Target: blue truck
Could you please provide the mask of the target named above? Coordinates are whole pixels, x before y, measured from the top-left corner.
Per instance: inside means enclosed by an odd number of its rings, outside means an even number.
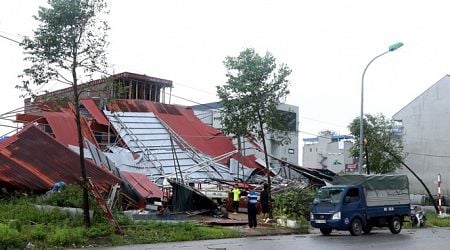
[[[345,175],[333,177],[332,183],[319,189],[313,201],[311,209],[310,223],[314,227],[319,229],[323,235],[328,235],[334,230],[348,230],[352,235],[357,236],[363,233],[369,234],[373,227],[381,227],[388,226],[390,230],[393,234],[397,234],[401,231],[404,219],[409,218],[410,214],[409,181],[406,175]]]

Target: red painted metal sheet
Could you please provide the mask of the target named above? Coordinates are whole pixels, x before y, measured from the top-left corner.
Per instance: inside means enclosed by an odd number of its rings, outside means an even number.
[[[16,121],[18,122],[27,123],[32,122],[43,123],[47,123],[45,120],[45,118],[39,115],[31,114],[16,114]]]
[[[60,142],[66,145],[73,145],[78,146],[78,138],[76,120],[74,114],[70,111],[64,111],[60,112],[43,112],[43,115],[46,119],[51,128],[55,138]],[[98,147],[98,145],[88,124],[84,118],[81,118],[81,124],[83,137],[91,142]]]
[[[90,99],[84,99],[80,101],[82,102],[81,103],[88,111],[97,122],[98,123],[107,126],[109,126],[109,122],[105,116],[98,107],[94,100]]]
[[[260,165],[256,162],[256,157],[257,156],[253,155],[244,156],[239,153],[236,153],[231,156],[231,157],[235,159],[240,163],[249,168],[260,169],[264,169],[264,167]]]
[[[24,190],[42,191],[47,190],[55,183],[61,180],[69,184],[79,183],[81,179],[81,175],[79,155],[68,148],[35,126],[28,126],[18,133],[3,141],[0,147],[0,184],[9,187]],[[85,161],[87,177],[91,177],[97,185],[104,190],[108,190],[112,184],[121,183],[121,180],[106,170],[97,166],[90,161]]]
[[[71,114],[67,112],[43,112],[43,115],[46,119],[51,128],[55,138],[60,142],[66,145],[78,145],[77,129],[76,126],[75,117]]]
[[[162,198],[163,194],[163,193],[158,186],[154,183],[146,176],[142,174],[130,172],[122,171],[121,174],[133,187],[143,198]]]

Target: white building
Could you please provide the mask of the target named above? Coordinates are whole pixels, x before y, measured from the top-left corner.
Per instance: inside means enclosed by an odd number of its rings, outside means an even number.
[[[270,139],[266,141],[268,150],[268,154],[291,163],[298,165],[298,139],[299,109],[297,106],[285,104],[280,104],[278,109],[283,112],[288,112],[287,115],[286,126],[289,130],[288,136],[290,140],[290,144],[280,144],[276,134],[269,134],[265,137]],[[221,120],[220,103],[214,102],[215,103],[210,103],[193,106],[191,107],[196,115],[206,124],[210,125],[215,128],[220,129],[221,127]],[[246,140],[244,142],[244,155],[255,154],[259,159],[264,159],[262,152],[255,150],[254,144],[252,144]],[[279,164],[279,161],[271,159],[270,165],[274,167]],[[289,176],[290,172],[285,174]],[[236,141],[234,145],[238,145]]]
[[[354,137],[347,135],[338,135],[330,131],[323,131],[318,137],[310,138],[304,138],[303,155],[303,159],[302,166],[306,168],[327,169],[336,173],[344,173],[353,172],[354,160],[350,155],[350,149],[353,145],[352,138]]]
[[[432,193],[437,194],[437,176],[441,173],[441,188],[444,195],[450,195],[450,108],[450,76],[446,75],[441,79],[395,114],[392,118],[399,122],[404,147],[404,151],[406,158],[405,162],[424,182]],[[411,193],[426,194],[424,187],[405,167],[399,171],[409,175]]]

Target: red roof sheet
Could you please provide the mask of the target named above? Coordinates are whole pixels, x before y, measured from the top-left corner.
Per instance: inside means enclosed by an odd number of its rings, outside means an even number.
[[[230,157],[236,159],[238,162],[244,165],[249,168],[259,169],[263,169],[265,167],[263,167],[257,163],[256,162],[256,157],[257,156],[253,155],[244,156],[238,153],[235,153]]]
[[[44,118],[40,115],[32,114],[16,114],[16,121],[19,122],[27,123],[29,122],[46,123],[47,123]]]
[[[60,142],[66,145],[73,145],[78,146],[78,139],[76,122],[75,117],[73,113],[69,111],[63,111],[61,112],[43,112],[43,116],[45,117],[53,132],[56,139]],[[91,130],[88,125],[85,119],[82,116],[81,120],[81,124],[83,137],[91,142],[95,145],[98,146],[97,142],[94,137]]]
[[[0,184],[9,187],[25,190],[47,190],[55,183],[61,180],[69,184],[74,183],[79,183],[81,176],[81,171],[79,165],[79,155],[66,147],[38,128],[34,126],[28,126],[17,134],[12,136],[4,141],[0,145]],[[91,177],[96,184],[102,189],[107,190],[112,184],[121,183],[120,179],[115,176],[104,169],[97,166],[90,161],[86,161],[86,169],[87,177]]]
[[[92,116],[97,122],[98,123],[107,126],[109,126],[109,122],[103,113],[98,107],[94,100],[90,99],[83,99],[82,101],[81,99],[81,104],[87,109]]]
[[[196,117],[192,110],[192,109],[179,106],[165,104],[142,100],[119,100],[109,105],[109,109],[114,111],[133,112],[152,112],[163,121],[180,136],[191,145],[198,150],[211,156],[216,157],[232,151],[236,149],[232,143],[231,138],[227,137],[216,129],[203,123],[201,120]],[[225,159],[220,162],[226,163],[228,159]]]
[[[163,193],[156,184],[151,181],[148,177],[142,174],[136,173],[131,172],[121,171],[122,176],[124,177],[143,198],[162,198],[163,194]]]

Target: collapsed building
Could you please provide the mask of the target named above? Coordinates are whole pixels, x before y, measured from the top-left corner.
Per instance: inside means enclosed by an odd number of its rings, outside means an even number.
[[[164,202],[172,202],[177,211],[205,208],[211,208],[213,203],[228,197],[229,185],[239,182],[243,182],[258,185],[264,182],[268,174],[272,176],[274,184],[288,183],[289,181],[283,169],[288,169],[300,174],[302,182],[308,181],[315,185],[321,185],[331,174],[304,168],[288,161],[270,156],[280,163],[268,168],[256,154],[239,152],[230,138],[200,120],[188,106],[165,104],[165,97],[172,87],[172,81],[127,72],[79,85],[83,91],[80,97],[81,129],[84,140],[83,148],[79,148],[76,129],[75,108],[70,100],[73,95],[71,88],[63,89],[30,99],[25,99],[24,112],[16,114],[15,120],[24,126],[14,135],[0,142],[0,187],[10,189],[38,192],[44,192],[57,182],[76,183],[80,181],[79,152],[83,150],[86,160],[87,175],[103,190],[110,193],[110,198],[122,201],[121,206],[126,209],[131,208],[144,207],[156,209],[155,205]],[[247,152],[262,151],[257,141],[252,140],[253,151]],[[175,193],[176,201],[170,201]]]

